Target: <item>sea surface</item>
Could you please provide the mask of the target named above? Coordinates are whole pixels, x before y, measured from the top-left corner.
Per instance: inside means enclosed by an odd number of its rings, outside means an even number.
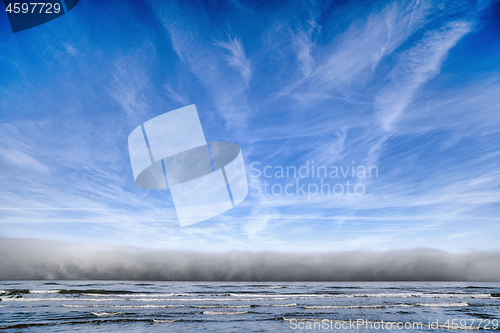
[[[420,331],[424,332],[477,331],[500,331],[500,283],[387,282],[355,283],[296,282],[292,283],[217,282],[43,281],[9,281],[0,283],[0,330],[8,332],[241,332],[353,332]]]

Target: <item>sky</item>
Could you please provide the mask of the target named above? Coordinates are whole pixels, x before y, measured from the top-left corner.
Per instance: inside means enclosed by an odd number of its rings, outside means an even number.
[[[5,13],[0,15],[0,237],[167,249],[207,251],[376,251],[421,248],[458,252],[474,250],[499,251],[500,228],[500,4],[494,1],[214,1],[104,1],[82,0],[72,11],[48,23],[13,34]],[[139,125],[160,114],[192,104],[196,105],[206,140],[237,143],[241,148],[250,189],[245,201],[221,215],[187,227],[180,227],[170,191],[140,189],[134,182],[127,145],[128,135]]]

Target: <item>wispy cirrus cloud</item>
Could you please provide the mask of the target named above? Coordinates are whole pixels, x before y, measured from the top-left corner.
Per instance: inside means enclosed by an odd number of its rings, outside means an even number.
[[[171,86],[167,84],[165,87],[170,98],[171,98],[179,103],[179,104],[184,105],[188,105],[192,104],[188,97],[182,92],[176,92]]]
[[[296,52],[297,58],[299,62],[299,66],[305,77],[309,76],[314,69],[315,65],[315,61],[312,55],[315,45],[312,41],[310,36],[304,31],[300,31],[299,33],[293,36],[293,45]]]
[[[36,159],[24,153],[17,150],[11,149],[0,149],[0,159],[4,159],[7,163],[24,170],[27,172],[32,172],[44,174],[45,176],[50,175],[50,171],[47,166]]]
[[[318,91],[335,90],[347,95],[352,88],[357,89],[368,81],[381,60],[401,45],[416,31],[422,27],[429,12],[430,5],[424,1],[412,1],[404,4],[394,3],[388,5],[379,12],[369,14],[366,20],[354,23],[343,33],[335,39],[331,46],[325,49],[325,54],[311,76],[311,89]]]
[[[193,22],[189,14],[192,8],[187,9],[175,4],[167,4],[152,0],[152,5],[156,16],[168,33],[176,54],[187,66],[188,70],[193,73],[210,95],[210,99],[218,112],[226,122],[227,128],[245,128],[250,110],[245,93],[252,76],[251,61],[246,57],[243,46],[239,38],[235,37],[226,42],[212,42],[221,38],[211,38],[209,43],[206,38],[207,30],[213,30],[213,25],[203,20]],[[237,69],[237,75],[233,70]]]
[[[252,76],[252,72],[251,61],[246,57],[245,52],[243,46],[241,42],[238,38],[229,38],[228,42],[216,41],[215,44],[227,50],[231,54],[225,58],[226,63],[240,72],[247,86],[249,83]]]
[[[417,45],[402,54],[394,68],[390,74],[391,81],[376,98],[377,111],[377,115],[380,120],[382,129],[387,132],[393,130],[394,124],[412,101],[415,93],[420,87],[438,74],[440,70],[441,66],[449,51],[459,40],[471,30],[471,23],[460,21],[450,23],[438,31],[432,33],[427,36]]]

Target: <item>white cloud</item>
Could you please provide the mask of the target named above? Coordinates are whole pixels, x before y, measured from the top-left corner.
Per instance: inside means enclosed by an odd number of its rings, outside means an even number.
[[[222,47],[230,52],[230,56],[226,57],[225,58],[226,63],[240,72],[247,86],[249,84],[252,74],[251,61],[246,57],[243,46],[241,42],[238,38],[229,38],[229,42],[223,42],[219,41],[214,44]]]
[[[188,105],[192,104],[188,97],[182,92],[177,92],[173,89],[168,84],[164,86],[167,91],[168,96],[182,105]]]
[[[312,56],[313,51],[315,46],[311,39],[309,35],[303,31],[301,31],[296,35],[294,35],[292,39],[294,48],[296,52],[297,57],[299,61],[299,66],[304,75],[305,76],[309,76],[313,70],[315,66],[315,62]]]
[[[262,232],[267,229],[270,221],[274,219],[279,219],[279,213],[276,209],[262,208],[253,208],[248,217],[248,222],[245,223],[242,228],[245,233],[250,240],[258,240],[263,238]]]
[[[116,71],[112,74],[115,80],[111,83],[112,87],[111,95],[129,116],[136,114],[140,115],[146,113],[148,105],[142,91],[147,86],[147,78],[142,72],[137,69],[132,69],[124,67],[116,66]]]
[[[48,167],[34,158],[24,153],[17,150],[11,149],[0,149],[0,158],[9,163],[15,166],[25,170],[29,172],[34,172],[41,173],[46,175],[50,175],[50,171]]]
[[[391,81],[376,98],[377,113],[381,126],[385,132],[390,132],[393,128],[394,124],[401,116],[407,107],[412,101],[415,93],[422,85],[437,75],[440,71],[441,65],[448,54],[449,50],[466,34],[471,30],[471,24],[468,22],[459,22],[450,23],[440,30],[431,33],[415,46],[402,54],[390,75]]]
[[[313,83],[314,91],[334,89],[343,93],[350,91],[352,84],[358,88],[370,78],[374,70],[383,58],[394,51],[398,47],[410,36],[423,25],[425,17],[428,13],[429,5],[424,1],[413,1],[407,4],[391,4],[379,13],[371,14],[363,24],[353,23],[348,30],[336,39],[333,44],[333,48],[322,63],[318,65],[312,76],[314,79]]]

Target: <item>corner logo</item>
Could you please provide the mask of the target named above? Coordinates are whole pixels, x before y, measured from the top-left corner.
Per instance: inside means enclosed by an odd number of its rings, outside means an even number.
[[[138,186],[147,189],[166,189],[168,183],[181,227],[193,224],[218,215],[234,207],[244,200],[248,193],[248,184],[242,154],[239,146],[233,143],[223,142],[211,142],[207,144],[195,105],[190,105],[158,116],[146,122],[132,131],[128,139],[129,152],[135,181]]]
[[[79,0],[46,0],[43,2],[33,2],[33,0],[28,1],[12,0],[4,0],[4,3],[11,27],[14,33],[34,27],[48,22],[58,17],[63,15],[72,9],[78,4]]]

